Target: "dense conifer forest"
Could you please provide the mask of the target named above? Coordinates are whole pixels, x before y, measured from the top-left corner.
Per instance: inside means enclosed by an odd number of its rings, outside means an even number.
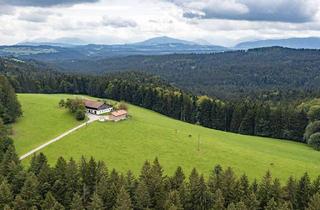
[[[246,51],[232,51],[223,53],[205,54],[180,54],[156,56],[135,56],[111,58],[100,60],[60,60],[53,64],[59,67],[64,71],[99,73],[126,71],[139,71],[151,73],[160,76],[172,84],[180,88],[191,91],[193,94],[200,95],[205,94],[214,97],[231,100],[247,96],[266,98],[266,96],[276,98],[282,98],[288,100],[291,98],[303,97],[312,92],[315,94],[319,93],[319,87],[320,79],[319,75],[320,55],[320,50],[314,50],[294,49],[275,47],[268,48],[253,49]]]

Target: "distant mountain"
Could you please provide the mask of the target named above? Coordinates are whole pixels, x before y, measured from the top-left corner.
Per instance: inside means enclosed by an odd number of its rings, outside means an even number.
[[[298,38],[280,39],[260,40],[256,41],[252,41],[244,42],[240,43],[235,46],[236,49],[248,49],[266,47],[270,47],[277,46],[291,48],[300,49],[304,48],[305,49],[320,49],[320,38],[316,37],[308,37],[306,38]]]
[[[87,44],[89,45],[81,45],[82,41],[71,38],[65,38],[53,40],[39,40],[21,43],[17,45],[9,46],[0,46],[0,56],[13,56],[20,59],[32,59],[44,61],[51,61],[73,59],[79,60],[82,59],[88,60],[93,59],[100,59],[114,57],[133,55],[154,55],[177,54],[202,54],[226,51],[229,49],[221,46],[209,45],[203,45],[188,41],[165,37],[156,37],[142,42],[131,44],[105,45]]]
[[[190,45],[198,45],[197,43],[189,41],[182,40],[169,37],[165,36],[161,36],[163,37],[157,37],[146,40],[142,42],[135,43],[135,45],[145,45],[147,46],[158,45],[177,44]]]
[[[72,47],[78,45],[84,45],[89,44],[84,41],[80,39],[71,37],[61,37],[63,38],[53,39],[39,39],[28,41],[18,43],[17,45],[32,46],[49,46],[66,47]]]

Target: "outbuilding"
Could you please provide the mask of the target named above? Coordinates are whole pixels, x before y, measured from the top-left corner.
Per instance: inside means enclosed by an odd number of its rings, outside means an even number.
[[[113,107],[109,105],[104,102],[99,101],[85,100],[84,101],[85,106],[87,110],[87,112],[88,112],[92,114],[101,115],[101,114],[110,113],[113,109]]]
[[[128,117],[128,112],[125,110],[116,110],[118,111],[113,111],[110,116],[110,119],[117,122],[117,121],[124,120]]]

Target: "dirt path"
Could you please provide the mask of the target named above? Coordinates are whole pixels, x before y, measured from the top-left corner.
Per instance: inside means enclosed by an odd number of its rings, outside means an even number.
[[[85,126],[95,121],[99,120],[99,116],[89,114],[87,115],[89,119],[87,122],[86,122],[65,132],[59,136],[47,142],[36,148],[21,156],[19,159],[22,160],[35,153],[51,144],[60,140],[64,137]]]

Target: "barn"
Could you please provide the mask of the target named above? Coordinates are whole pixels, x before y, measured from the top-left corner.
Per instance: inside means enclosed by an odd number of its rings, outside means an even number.
[[[110,116],[110,119],[117,122],[117,121],[124,120],[127,118],[128,114],[129,113],[125,110],[116,110],[118,111],[113,111]]]
[[[109,105],[104,102],[99,101],[85,100],[84,99],[84,103],[88,113],[95,114],[95,115],[99,115],[107,113],[110,113],[113,109],[113,107]]]

